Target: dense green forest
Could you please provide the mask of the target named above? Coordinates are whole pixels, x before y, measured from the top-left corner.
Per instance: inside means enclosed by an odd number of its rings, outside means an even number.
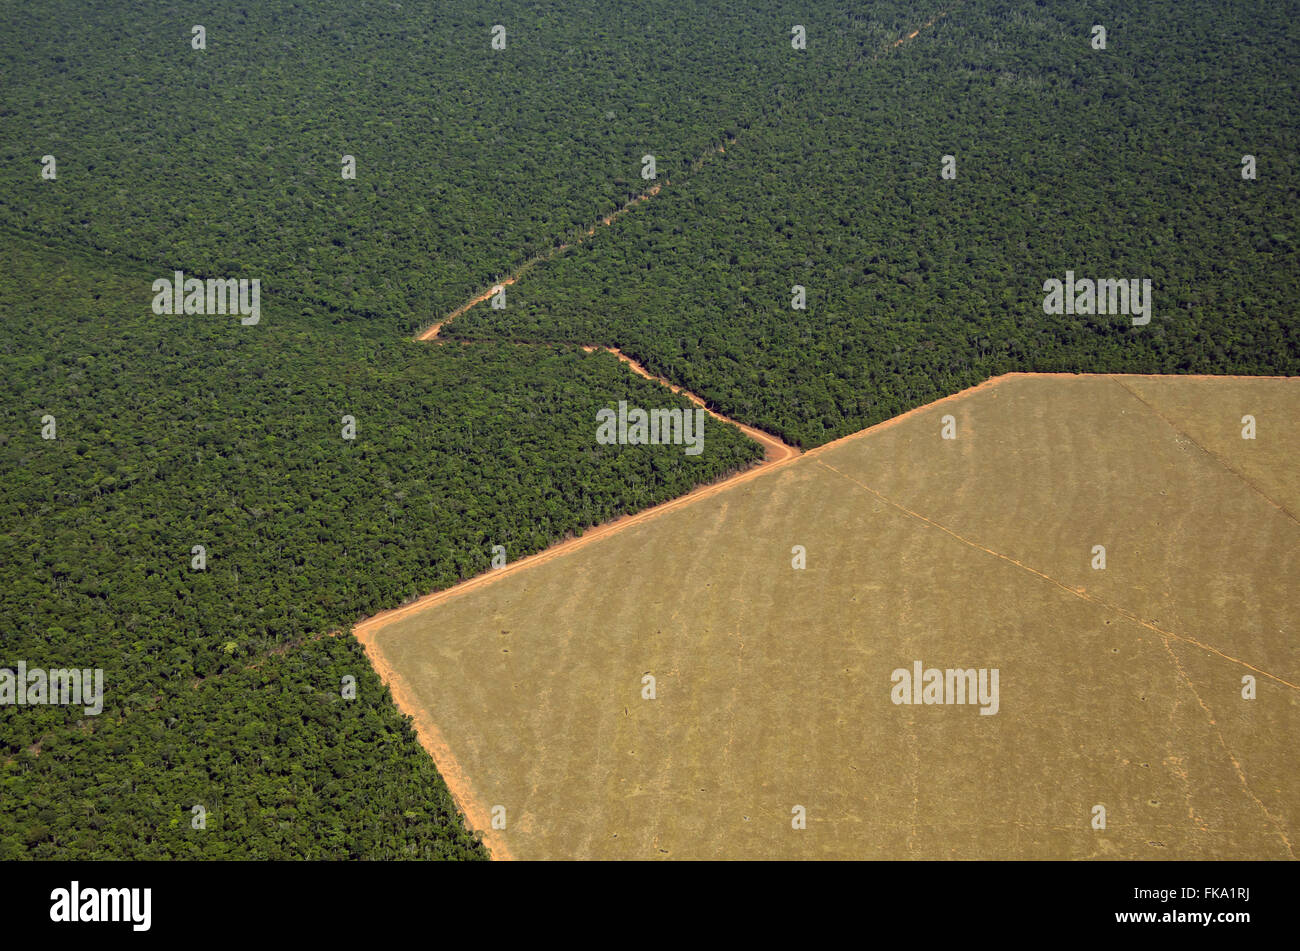
[[[758,15],[714,3],[646,0],[630,4],[571,2],[555,4],[444,2],[217,0],[197,8],[68,0],[10,9],[0,45],[7,89],[0,115],[0,214],[25,230],[200,274],[261,276],[266,290],[319,303],[330,320],[366,319],[405,332],[427,324],[566,234],[577,232],[643,188],[641,157],[653,153],[659,178],[669,178],[737,127],[794,62],[786,54],[789,25],[777,9]],[[44,154],[57,159],[57,184],[39,179]],[[194,23],[206,27],[206,51],[192,50],[190,30]],[[356,180],[342,179],[341,159],[346,153],[357,161]],[[492,50],[490,28],[506,26],[506,49]]]
[[[761,59],[737,73],[737,52],[755,45],[765,27],[746,17],[664,2],[602,12],[582,3],[539,16],[522,3],[500,5],[489,20],[472,4],[212,3],[196,14],[171,7],[75,2],[12,9],[0,34],[7,89],[0,115],[0,192],[5,425],[0,433],[4,664],[104,666],[108,706],[99,718],[56,707],[0,708],[0,857],[480,857],[434,770],[350,637],[323,637],[358,618],[487,569],[493,543],[515,559],[590,525],[665,500],[761,457],[759,446],[709,420],[703,456],[664,446],[629,452],[593,443],[594,409],[625,398],[642,407],[687,405],[601,354],[507,346],[429,347],[401,339],[488,282],[642,190],[639,156],[652,149],[665,176],[725,135],[751,84],[770,81]],[[254,330],[228,318],[153,316],[150,282],[176,268],[198,276],[260,278],[263,320]],[[491,51],[489,28],[508,23],[507,50]],[[209,809],[207,830],[189,829],[192,804]],[[206,546],[208,569],[190,571],[192,545]],[[357,700],[341,701],[342,676],[358,677]],[[357,417],[358,439],[341,439],[342,415]],[[357,179],[341,178],[342,155],[357,157]],[[207,50],[190,47],[193,24],[205,25]],[[45,415],[57,419],[58,439],[39,438]],[[722,28],[677,43],[706,20]],[[55,156],[57,178],[42,178],[43,156]]]
[[[1019,2],[962,4],[903,48],[866,60],[808,49],[821,71],[815,81],[788,85],[725,153],[592,240],[588,246],[531,270],[516,287],[506,312],[478,307],[443,331],[462,338],[594,341],[614,345],[707,399],[722,412],[804,446],[817,445],[1009,370],[1300,374],[1300,180],[1294,61],[1300,6],[1151,1],[1116,9],[1075,4]],[[1151,323],[1135,327],[1124,315],[1044,315],[1042,283],[1071,271],[1090,278],[1147,278],[1153,283]],[[1089,46],[1092,24],[1108,25],[1107,50]],[[1242,155],[1256,155],[1258,180],[1242,180]],[[943,155],[956,156],[956,179],[940,178]],[[795,284],[806,287],[807,309],[791,308]]]
[[[614,345],[728,413],[808,447],[1010,369],[1300,374],[1296,91],[1297,6],[1140,0],[1123,8],[1049,0],[985,0],[739,7],[713,2],[502,4],[214,0],[198,13],[168,5],[78,1],[17,6],[0,29],[6,93],[0,108],[0,418],[0,666],[104,667],[105,709],[0,706],[0,858],[484,858],[433,767],[346,628],[357,619],[486,570],[496,543],[513,559],[751,464],[762,451],[733,428],[708,421],[706,453],[597,445],[594,410],[624,399],[643,407],[688,405],[583,343]],[[480,306],[445,327],[440,346],[407,339],[530,258],[575,235],[651,184],[638,175],[647,152],[671,187],[513,284],[505,311]],[[153,314],[151,283],[172,273],[262,280],[262,320]],[[1080,276],[1152,279],[1153,319],[1044,315],[1042,283],[1074,269]],[[1108,49],[1089,48],[1092,24],[1107,24]],[[943,9],[948,12],[900,49],[892,45]],[[1241,179],[1241,155],[1258,156],[1258,180]],[[696,157],[734,137],[724,153],[692,170]],[[792,285],[807,287],[807,310],[790,308]],[[942,155],[956,155],[957,179],[940,178]],[[791,25],[807,27],[807,49],[791,48]],[[506,50],[489,47],[495,23],[507,26]],[[191,806],[206,806],[207,829],[191,829]],[[341,178],[342,155],[357,157],[357,179]],[[193,24],[206,26],[207,49],[191,48]],[[205,546],[205,570],[191,568],[193,545]],[[357,678],[356,700],[342,698],[343,677]],[[356,439],[344,440],[342,416],[356,417]],[[56,157],[57,178],[42,178],[44,155]]]
[[[594,443],[595,409],[624,399],[644,407],[688,405],[605,354],[507,345],[420,345],[391,334],[319,329],[319,314],[285,315],[254,328],[210,316],[155,317],[148,309],[151,272],[44,249],[22,249],[10,240],[0,298],[5,328],[0,439],[0,611],[4,666],[104,668],[106,704],[102,715],[87,717],[80,708],[0,706],[0,857],[470,857],[478,854],[434,769],[351,637],[323,636],[371,613],[488,569],[495,543],[513,560],[611,518],[670,498],[761,457],[761,449],[733,428],[708,420],[704,453],[689,457],[676,445],[635,450]],[[190,829],[193,804],[208,809],[207,829]],[[344,675],[358,679],[357,700],[340,699]],[[341,418],[357,419],[356,440],[343,440]],[[206,570],[191,569],[194,545],[205,547]],[[46,415],[54,417],[56,439],[41,438]]]

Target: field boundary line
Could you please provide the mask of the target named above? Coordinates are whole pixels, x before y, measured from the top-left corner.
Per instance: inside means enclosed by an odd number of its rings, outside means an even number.
[[[777,460],[764,462],[635,513],[621,516],[588,528],[580,535],[564,539],[498,569],[492,569],[425,595],[412,601],[356,621],[353,630],[371,631],[519,571],[562,555],[581,545],[593,542],[763,475],[796,460],[810,458],[853,481],[857,481],[815,458],[825,452],[900,424],[921,413],[1023,377],[1059,379],[1066,378],[1086,379],[1111,376],[1117,374],[1070,374],[1014,372],[1000,375],[953,394],[914,408],[896,416],[801,453],[794,447],[787,447],[793,453]],[[968,541],[937,523],[930,523],[968,544],[1001,558],[1008,557]],[[881,499],[924,521],[930,520],[881,495]],[[1209,377],[1226,380],[1254,379],[1292,379],[1285,377],[1237,377]],[[1166,380],[1171,375],[1153,374],[1141,375],[1125,374]],[[1261,670],[1267,676],[1296,689],[1300,688]],[[1074,593],[1074,589],[1043,575],[1047,579]],[[639,368],[630,358],[619,358]],[[687,391],[681,391],[690,398],[700,399]],[[857,483],[870,492],[877,492],[864,484]],[[748,430],[743,424],[733,423],[740,428]]]
[[[802,457],[797,454],[774,462],[762,463],[713,483],[699,486],[689,492],[632,514],[622,516],[587,529],[583,534],[565,539],[498,569],[491,569],[392,609],[380,612],[356,623],[352,631],[370,633],[412,614],[420,612],[437,604],[488,585],[506,577],[567,554],[576,549],[719,493]]]
[[[589,528],[581,535],[559,541],[540,551],[510,563],[499,569],[492,569],[423,596],[406,604],[377,613],[356,623],[352,631],[370,633],[393,622],[533,566],[563,555],[576,548],[608,536],[765,474],[796,459],[807,458],[844,443],[890,427],[933,407],[1000,384],[1010,375],[1003,375],[912,410],[803,453],[790,446],[791,453],[776,461],[762,463],[711,484],[697,487],[689,492],[630,515],[625,515]],[[640,366],[629,358],[620,357],[635,368]]]
[[[1187,674],[1167,638],[1162,636],[1161,641],[1178,675],[1189,690],[1206,716],[1209,724],[1232,765],[1245,793],[1259,808],[1272,825],[1291,858],[1296,858],[1285,824],[1274,815],[1250,787],[1244,769],[1228,745],[1212,712]],[[1190,793],[1185,791],[1188,798],[1190,808]]]
[[[488,811],[443,735],[425,707],[417,702],[411,687],[389,662],[373,640],[373,628],[359,625],[354,627],[352,633],[362,645],[375,672],[390,690],[393,702],[399,710],[412,718],[418,739],[432,759],[455,804],[462,813],[471,832],[479,831],[492,859],[510,861],[515,859],[503,838],[492,827]]]
[[[1176,433],[1186,439],[1227,471],[1234,475],[1265,500],[1289,517],[1294,522],[1300,525],[1300,519],[1282,504],[1271,497],[1249,477],[1238,470],[1218,454],[1204,446],[1167,416],[1130,387],[1124,383],[1122,378],[1115,376],[1113,380],[1131,396],[1167,425]]]
[[[1090,594],[1084,589],[1070,586],[1031,566],[971,540],[938,522],[891,499],[865,483],[817,458],[816,463],[864,489],[882,501],[911,517],[941,531],[967,546],[993,556],[1040,578],[1078,598],[1087,601],[1144,627],[1160,636],[1176,639],[1257,673],[1294,690],[1300,691],[1300,686],[1189,636],[1166,630],[1116,605]]]

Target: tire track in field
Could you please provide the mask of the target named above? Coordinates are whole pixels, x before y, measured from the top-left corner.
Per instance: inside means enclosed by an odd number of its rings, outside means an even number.
[[[1120,377],[1114,377],[1115,381],[1128,393],[1168,426],[1179,436],[1185,439],[1220,466],[1241,480],[1251,490],[1296,523],[1300,524],[1300,519],[1283,504],[1271,496],[1251,478],[1234,466],[1219,454],[1210,449],[1197,440],[1125,383]]]
[[[1076,597],[1109,611],[1153,632],[1166,644],[1171,639],[1183,642],[1269,679],[1290,689],[1300,691],[1300,684],[1296,684],[1190,636],[1165,629],[1121,607],[1078,587],[1067,584],[1034,567],[979,543],[936,521],[890,498],[871,486],[817,458],[816,464],[842,477],[870,493],[881,501],[912,518],[944,533],[961,543],[1019,568],[1047,582]]]

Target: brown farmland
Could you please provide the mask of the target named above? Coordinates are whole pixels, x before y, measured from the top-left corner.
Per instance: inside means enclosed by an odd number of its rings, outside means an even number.
[[[358,635],[425,736],[477,829],[502,805],[507,826],[487,837],[499,858],[1294,858],[1300,806],[1300,641],[1296,631],[1300,582],[1300,379],[1011,375],[819,449],[533,565],[358,627]],[[985,716],[976,705],[895,705],[891,671],[924,667],[999,669],[999,712]],[[1240,438],[1245,414],[1256,418],[1257,439]],[[952,415],[957,438],[940,439],[942,416]],[[794,545],[806,547],[806,569],[791,568]],[[654,675],[657,698],[642,699],[643,675]],[[1093,545],[1106,546],[1106,569],[1093,569]],[[1106,807],[1106,829],[1092,829],[1093,806]],[[806,829],[792,829],[793,807],[805,807]],[[1242,699],[1245,676],[1255,678],[1256,699]]]

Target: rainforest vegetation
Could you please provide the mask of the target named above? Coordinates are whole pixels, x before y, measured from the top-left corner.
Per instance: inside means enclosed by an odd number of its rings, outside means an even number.
[[[655,371],[681,383],[726,414],[807,448],[1008,371],[1300,374],[1299,140],[1294,105],[1295,7],[1173,2],[1132,3],[1110,18],[1081,4],[965,3],[901,48],[850,65],[823,62],[819,81],[786,86],[722,156],[593,237],[581,254],[564,254],[527,272],[505,312],[478,307],[443,332],[472,339],[583,340],[617,345]],[[1044,282],[1070,270],[1095,277],[1152,280],[1151,323],[1136,327],[1126,315],[1044,315]],[[1089,46],[1094,22],[1109,25],[1106,51]],[[1242,179],[1243,155],[1255,156],[1258,178]],[[792,308],[794,285],[806,288],[806,310]],[[940,177],[945,154],[955,159],[956,179]]]
[[[597,410],[622,400],[647,408],[688,405],[657,384],[637,378],[609,354],[504,345],[417,344],[393,334],[318,329],[316,315],[286,316],[247,328],[235,317],[155,317],[147,308],[152,271],[116,269],[88,255],[9,247],[0,303],[6,322],[0,440],[0,560],[4,666],[103,668],[106,706],[98,717],[65,707],[0,707],[0,856],[417,857],[475,854],[436,774],[389,701],[353,638],[331,636],[357,619],[489,569],[494,544],[512,561],[584,528],[670,498],[761,457],[761,449],[733,428],[708,419],[703,454],[688,457],[679,446],[604,447],[594,440]],[[207,830],[191,831],[190,808],[207,808]],[[341,700],[344,675],[358,679],[357,700]],[[344,415],[355,419],[356,439],[344,439]],[[204,570],[193,569],[195,545],[204,546]],[[55,439],[41,438],[51,416]]]

